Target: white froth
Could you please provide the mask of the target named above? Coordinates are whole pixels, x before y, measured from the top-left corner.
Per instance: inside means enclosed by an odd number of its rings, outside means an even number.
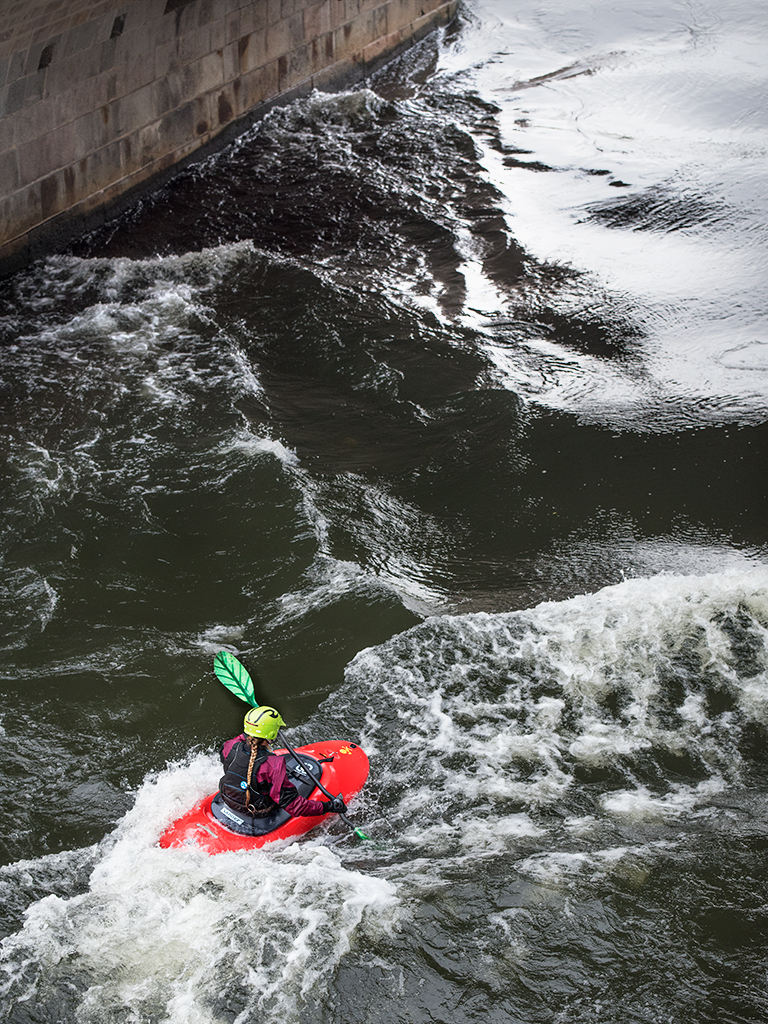
[[[643,846],[620,847],[580,852],[555,851],[536,854],[517,863],[516,870],[521,874],[539,883],[560,886],[572,879],[581,878],[593,881],[610,874],[642,875],[647,873],[648,868],[659,855],[672,848],[675,844],[665,841],[656,841]]]
[[[359,654],[348,669],[348,679],[377,694],[380,707],[373,736],[379,746],[383,787],[409,785],[398,798],[397,817],[406,822],[403,841],[439,852],[476,827],[501,837],[517,812],[532,813],[570,798],[582,771],[605,780],[605,791],[590,787],[595,810],[569,826],[573,834],[588,833],[596,815],[648,823],[693,813],[724,788],[739,785],[742,768],[739,740],[744,722],[763,720],[768,692],[768,652],[764,623],[768,621],[768,572],[762,568],[700,577],[663,576],[633,580],[564,602],[542,604],[524,613],[434,618],[384,645]],[[481,827],[461,815],[461,826],[453,815],[466,806],[485,822]],[[665,778],[670,757],[692,776]],[[740,649],[752,650],[750,666],[739,665]],[[747,629],[750,642],[744,646],[737,631]],[[723,693],[729,701],[717,711]]]
[[[77,1019],[85,1024],[102,1020],[109,1007],[121,1006],[136,1020],[158,1017],[170,1024],[210,1024],[219,1019],[215,1006],[224,991],[236,994],[245,1020],[257,1015],[265,1021],[293,1020],[306,1000],[324,995],[336,965],[349,949],[355,934],[387,932],[397,920],[398,898],[392,884],[345,867],[340,855],[317,838],[280,849],[209,856],[195,849],[161,850],[156,844],[161,827],[211,787],[218,770],[212,755],[198,755],[189,764],[172,766],[146,782],[113,838],[106,843],[84,894],[67,899],[51,895],[30,905],[22,931],[5,939],[1,956],[15,1000],[24,999],[23,964],[36,963],[31,989],[39,1001],[62,972],[85,988],[78,1000]]]
[[[604,810],[611,814],[619,815],[639,821],[645,821],[663,818],[677,817],[690,812],[700,803],[723,791],[726,787],[725,780],[718,778],[713,778],[694,786],[686,786],[679,784],[673,784],[668,793],[661,796],[652,794],[645,786],[639,786],[632,790],[611,793],[602,797],[601,804]]]

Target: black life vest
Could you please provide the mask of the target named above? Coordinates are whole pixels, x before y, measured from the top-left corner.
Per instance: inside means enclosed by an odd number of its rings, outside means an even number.
[[[270,755],[269,748],[263,747],[254,759],[249,786],[248,781],[248,769],[252,752],[250,744],[241,740],[233,746],[224,761],[225,773],[220,780],[219,789],[226,804],[235,810],[259,817],[269,814],[275,809],[275,803],[268,794],[270,786],[268,782],[258,782],[256,778],[258,770]]]

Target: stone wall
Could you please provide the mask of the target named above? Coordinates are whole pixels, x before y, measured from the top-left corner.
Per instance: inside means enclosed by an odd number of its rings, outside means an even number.
[[[155,184],[180,164],[213,148],[277,102],[285,102],[314,88],[329,90],[353,83],[455,14],[457,0],[125,0],[0,0],[0,273],[7,272],[93,226],[142,188]]]

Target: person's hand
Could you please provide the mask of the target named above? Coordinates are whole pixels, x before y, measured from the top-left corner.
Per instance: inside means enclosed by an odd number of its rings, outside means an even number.
[[[324,813],[345,813],[347,809],[344,801],[341,795],[324,802]]]

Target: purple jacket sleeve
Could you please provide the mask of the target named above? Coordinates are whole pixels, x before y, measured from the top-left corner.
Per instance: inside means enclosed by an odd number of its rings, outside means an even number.
[[[293,784],[288,780],[284,758],[276,755],[270,755],[258,770],[257,777],[260,781],[269,783],[269,795],[276,803],[280,803],[281,793],[286,789],[295,791]],[[322,801],[307,799],[296,792],[294,799],[284,806],[286,811],[293,816],[317,816],[325,813]]]

